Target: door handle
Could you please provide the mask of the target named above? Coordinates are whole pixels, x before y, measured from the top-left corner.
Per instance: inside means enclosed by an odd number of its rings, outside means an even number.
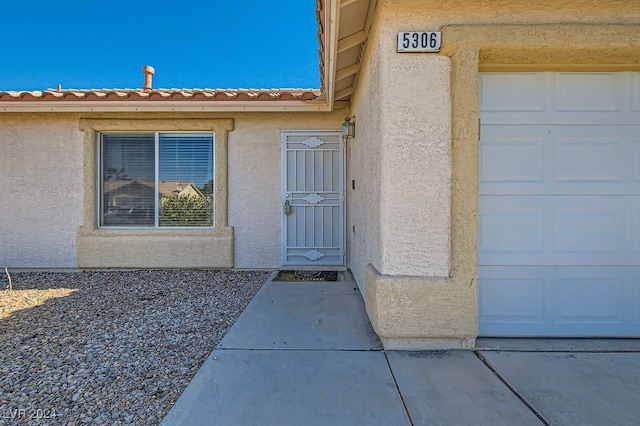
[[[291,214],[291,207],[290,202],[289,200],[285,200],[284,207],[284,214],[287,215]]]

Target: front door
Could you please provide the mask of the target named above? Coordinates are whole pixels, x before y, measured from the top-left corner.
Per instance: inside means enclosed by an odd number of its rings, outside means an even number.
[[[283,149],[282,159],[283,169],[281,203],[282,225],[282,265],[329,265],[340,266],[345,264],[344,247],[345,243],[344,208],[344,145],[341,132],[329,131],[283,131],[282,136]]]

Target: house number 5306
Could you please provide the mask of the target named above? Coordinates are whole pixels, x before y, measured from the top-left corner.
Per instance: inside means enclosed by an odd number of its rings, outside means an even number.
[[[441,47],[441,32],[400,32],[398,35],[398,39],[397,52],[439,52]]]

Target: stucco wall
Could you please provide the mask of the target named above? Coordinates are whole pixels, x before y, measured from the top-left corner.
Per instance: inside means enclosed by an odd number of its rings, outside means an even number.
[[[236,268],[278,268],[281,264],[281,216],[282,212],[281,197],[281,130],[339,130],[345,114],[342,110],[332,113],[267,113],[239,114],[235,116],[235,130],[229,134],[229,224],[234,227],[235,241],[235,260],[234,264]]]
[[[478,104],[477,74],[480,68],[527,70],[541,66],[582,70],[615,69],[638,63],[638,27],[599,25],[613,23],[633,24],[640,22],[640,10],[634,1],[599,2],[595,1],[545,2],[511,1],[379,0],[367,44],[366,58],[353,106],[353,114],[358,116],[370,110],[367,92],[379,93],[381,145],[380,163],[382,188],[380,201],[382,258],[361,259],[353,268],[364,269],[367,310],[374,326],[387,348],[435,348],[472,346],[477,331],[477,182]],[[441,54],[396,54],[396,38],[399,31],[443,29],[443,50]],[[408,195],[423,189],[415,205],[408,204],[406,219],[401,210],[402,198],[398,192],[402,180],[408,182]],[[443,222],[446,216],[449,222],[448,243],[437,239],[440,234],[424,229]],[[430,202],[435,214],[425,219],[415,212],[415,208]],[[402,245],[434,244],[417,252]],[[542,24],[562,23],[546,30]],[[409,152],[428,158],[413,159]],[[450,180],[441,179],[450,169]],[[422,145],[415,142],[421,138],[425,140]],[[352,159],[348,166],[358,166]],[[402,125],[417,127],[407,130]],[[412,216],[416,222],[405,221]],[[362,272],[354,273],[360,279]]]
[[[367,53],[362,66],[368,71],[361,76],[360,85],[361,89],[357,95],[356,107],[350,113],[355,114],[356,134],[355,138],[347,141],[347,219],[348,253],[347,260],[362,293],[366,292],[365,285],[365,266],[370,262],[380,265],[382,257],[382,244],[380,232],[381,197],[381,154],[383,139],[380,125],[382,86],[380,82],[381,75],[379,51],[381,46],[374,37],[368,47]],[[355,190],[351,182],[355,180]]]
[[[353,192],[349,206],[356,229],[351,249],[353,270],[359,282],[364,276],[364,268],[370,261],[383,274],[415,276],[449,276],[450,224],[450,125],[451,107],[449,89],[449,59],[436,55],[397,55],[393,42],[397,33],[397,24],[382,17],[374,22],[370,34],[359,87],[353,108],[356,119],[357,134],[349,150],[349,173],[364,182]],[[361,227],[365,232],[358,232]]]
[[[438,56],[428,56],[410,55],[397,57],[395,52],[385,48],[382,53],[383,67],[382,81],[384,106],[380,118],[384,143],[382,149],[381,227],[383,250],[380,272],[384,274],[418,276],[438,276],[445,277],[449,276],[450,220],[450,208],[451,106],[449,88],[449,58]],[[393,38],[397,32],[391,27],[386,27],[380,34],[383,39]]]
[[[427,335],[433,347],[436,332],[439,346],[468,347],[475,336],[474,309],[467,308],[475,303],[474,291],[463,291],[449,280],[451,240],[451,131],[450,58],[438,55],[396,54],[395,45],[399,22],[378,14],[372,25],[357,93],[354,100],[352,113],[356,115],[357,135],[350,150],[348,170],[370,184],[362,197],[358,186],[349,200],[349,207],[358,229],[358,218],[367,217],[368,210],[374,209],[376,215],[368,226],[373,232],[354,235],[351,250],[351,267],[364,293],[368,311],[375,329],[389,348],[419,347]],[[452,309],[464,312],[456,318],[446,313]],[[375,244],[372,250],[359,250]]]
[[[437,30],[442,26],[460,24],[470,25],[489,24],[524,24],[561,23],[586,23],[590,24],[605,23],[634,24],[640,22],[640,9],[636,0],[542,0],[533,2],[528,0],[377,0],[377,13],[384,15],[387,20],[403,31],[420,30]]]
[[[230,258],[235,268],[276,268],[280,266],[280,250],[281,130],[295,129],[334,130],[339,128],[345,113],[340,111],[333,113],[141,114],[0,114],[0,139],[2,178],[0,182],[0,265],[12,268],[27,268],[172,267],[206,267],[210,265],[227,265]],[[183,123],[196,129],[214,122],[232,119],[233,127],[227,138],[228,160],[228,228],[214,231],[188,230],[150,230],[95,232],[95,198],[84,196],[83,191],[91,190],[96,171],[95,134],[83,128],[114,128],[128,122],[141,126],[179,126]]]
[[[1,114],[0,122],[0,266],[20,268],[36,267],[51,268],[76,268],[75,236],[82,219],[82,135],[78,130],[76,118],[68,115],[52,115],[36,119],[31,115],[22,114],[13,115]]]

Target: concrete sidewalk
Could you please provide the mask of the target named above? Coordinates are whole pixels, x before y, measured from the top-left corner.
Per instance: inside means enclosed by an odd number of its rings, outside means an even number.
[[[613,425],[638,424],[640,417],[640,344],[638,340],[577,341],[553,340],[480,339],[477,351],[442,351],[408,352],[384,351],[367,318],[362,297],[348,272],[340,282],[295,283],[269,281],[255,297],[223,340],[208,358],[178,401],[163,421],[163,425],[507,425]]]

